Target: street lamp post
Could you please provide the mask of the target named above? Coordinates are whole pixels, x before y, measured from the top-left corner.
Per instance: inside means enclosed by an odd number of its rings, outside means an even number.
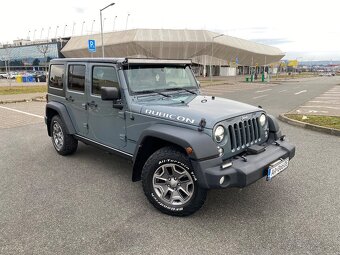
[[[117,16],[114,17],[113,28],[113,32],[115,29],[115,27]]]
[[[130,14],[128,14],[127,17],[126,21],[126,25],[125,30],[127,30],[128,25],[128,21]]]
[[[63,37],[65,37],[66,30],[67,26],[67,23],[64,27]]]
[[[95,19],[94,21],[93,19],[91,27],[91,31],[90,35],[92,36],[94,23],[95,23]]]
[[[44,28],[42,28],[41,30],[40,37],[40,41],[42,38],[42,34],[44,30]]]
[[[47,42],[49,40],[49,36],[51,28],[52,27],[49,27],[47,35]]]
[[[74,30],[76,23],[76,22],[73,23],[72,32],[72,37],[74,34]]]
[[[213,53],[213,43],[214,39],[225,35],[223,34],[219,34],[219,35],[212,37],[211,48],[212,50],[211,55],[210,70],[210,81],[212,85],[212,69]]]
[[[57,39],[57,34],[59,26],[56,27],[55,35],[55,39]]]
[[[104,59],[104,47],[103,32],[103,24],[102,15],[102,11],[109,7],[114,5],[116,3],[112,3],[110,4],[105,7],[101,9],[100,10],[100,14],[101,30],[101,38],[102,52],[102,56]]]
[[[83,30],[85,22],[84,20],[82,23],[81,33],[81,37],[83,34]]]
[[[37,30],[35,28],[33,35],[33,43],[35,39],[35,34]]]

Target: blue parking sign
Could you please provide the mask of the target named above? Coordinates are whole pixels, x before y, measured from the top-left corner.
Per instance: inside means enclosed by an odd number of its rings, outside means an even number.
[[[94,40],[88,40],[88,51],[91,52],[96,52],[96,41]]]

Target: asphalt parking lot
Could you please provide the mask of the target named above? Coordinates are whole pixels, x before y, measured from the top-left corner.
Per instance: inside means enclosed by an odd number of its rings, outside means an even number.
[[[0,105],[0,177],[0,254],[273,254],[340,254],[340,169],[339,164],[340,138],[294,127],[280,122],[283,132],[297,148],[297,152],[288,169],[269,182],[261,180],[246,188],[210,191],[204,207],[194,215],[184,218],[171,217],[160,213],[150,205],[145,197],[140,183],[131,183],[131,164],[124,159],[81,144],[74,156],[62,157],[55,152],[43,122],[44,103],[40,102]],[[321,77],[304,81],[273,85],[248,85],[247,89],[217,86],[205,89],[204,93],[231,98],[255,105],[261,105],[274,116],[294,109],[306,102],[324,93],[340,83],[339,77]]]

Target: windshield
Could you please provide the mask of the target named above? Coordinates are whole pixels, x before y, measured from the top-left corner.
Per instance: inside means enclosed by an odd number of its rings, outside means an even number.
[[[129,88],[132,93],[148,93],[153,92],[170,90],[193,89],[197,89],[197,84],[195,79],[191,71],[190,67],[186,66],[149,66],[129,66],[124,70],[127,81]]]

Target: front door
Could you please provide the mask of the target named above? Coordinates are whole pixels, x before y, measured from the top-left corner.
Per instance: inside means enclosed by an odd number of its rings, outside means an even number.
[[[83,63],[72,63],[67,65],[67,77],[66,75],[67,85],[65,95],[67,102],[67,109],[69,113],[77,134],[81,135],[86,136],[88,132],[88,114],[86,108],[87,99],[86,94],[85,78],[86,76],[86,65]]]
[[[106,64],[90,64],[89,68],[91,81],[90,82],[90,89],[88,99],[88,110],[89,118],[88,122],[89,126],[89,138],[104,145],[114,148],[123,148],[126,144],[126,133],[125,126],[124,111],[113,107],[113,101],[103,101],[101,98],[101,87],[116,87],[120,89],[117,75],[117,71],[114,65]]]

